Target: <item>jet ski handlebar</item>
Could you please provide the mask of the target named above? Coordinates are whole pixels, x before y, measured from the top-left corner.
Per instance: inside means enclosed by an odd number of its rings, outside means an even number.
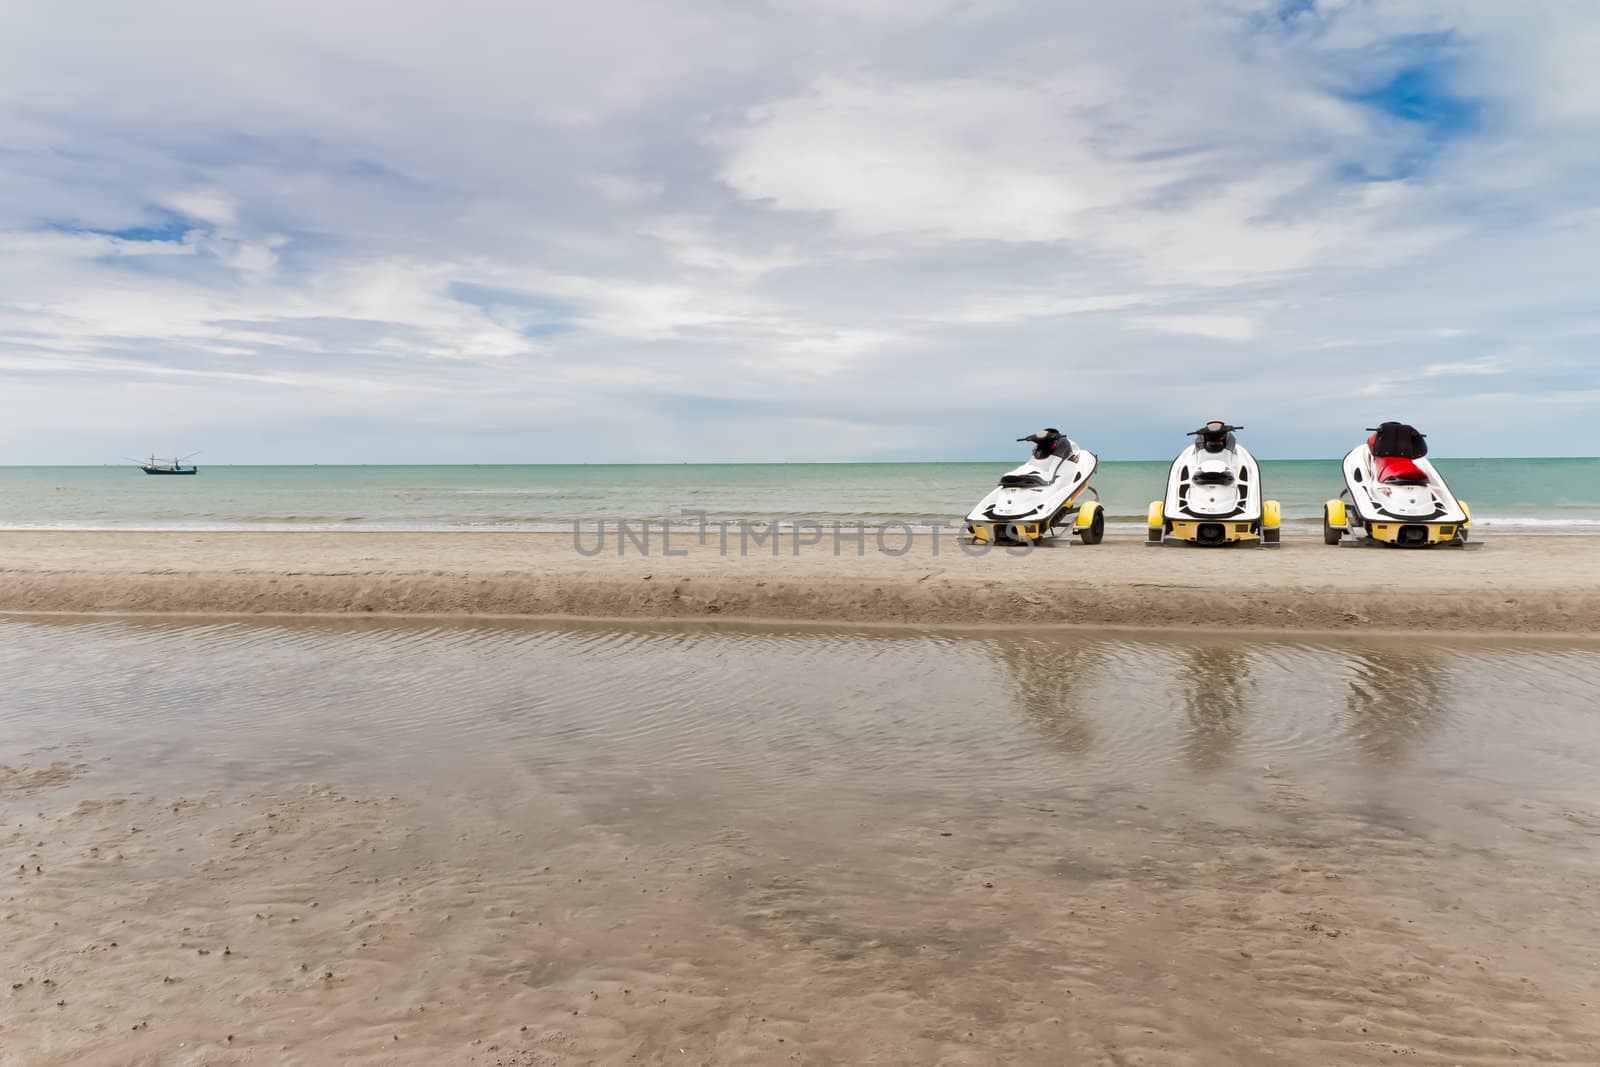
[[[1209,424],[1187,433],[1191,436],[1219,436],[1226,433],[1244,429],[1242,425],[1221,424]]]

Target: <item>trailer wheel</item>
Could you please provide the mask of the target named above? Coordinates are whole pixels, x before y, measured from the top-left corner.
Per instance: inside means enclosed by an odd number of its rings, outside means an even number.
[[[1087,526],[1080,527],[1079,531],[1082,542],[1086,545],[1093,545],[1098,544],[1102,541],[1104,534],[1105,522],[1103,509],[1095,504],[1092,517]]]
[[[1345,531],[1342,527],[1336,527],[1332,521],[1333,505],[1330,503],[1325,505],[1323,520],[1323,534],[1325,545],[1338,545]]]

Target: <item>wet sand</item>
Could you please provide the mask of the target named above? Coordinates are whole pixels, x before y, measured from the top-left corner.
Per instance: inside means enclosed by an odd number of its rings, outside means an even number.
[[[417,1063],[1490,1064],[1599,1062],[1600,818],[1594,646],[1099,639],[1055,634],[989,636],[312,622],[274,625],[0,620],[0,659],[10,697],[0,715],[0,1059],[25,1064]]]
[[[1146,548],[1135,534],[1114,535],[1100,546],[1063,545],[1013,556],[999,549],[970,556],[946,533],[936,553],[925,535],[899,555],[905,536],[887,532],[883,552],[869,530],[864,546],[828,535],[796,549],[791,539],[743,545],[735,528],[725,549],[714,533],[701,545],[692,531],[679,531],[665,547],[656,528],[646,554],[631,542],[620,555],[614,529],[599,555],[579,554],[571,534],[379,533],[133,533],[0,532],[0,611],[578,617],[628,619],[718,618],[907,623],[923,625],[1040,624],[1188,627],[1197,619],[1256,630],[1600,633],[1600,537],[1485,535],[1470,548],[1409,551],[1378,546],[1329,548],[1314,528],[1290,530],[1281,549]],[[580,543],[588,551],[599,546],[591,529]]]

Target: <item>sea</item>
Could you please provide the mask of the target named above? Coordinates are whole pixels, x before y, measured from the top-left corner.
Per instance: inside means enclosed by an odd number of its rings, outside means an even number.
[[[231,531],[235,530],[548,531],[606,522],[794,524],[926,524],[959,521],[1014,463],[994,462],[786,464],[202,466],[197,477],[147,476],[134,467],[0,467],[0,529]],[[1458,497],[1470,503],[1476,527],[1550,533],[1600,532],[1600,458],[1434,460]],[[1319,524],[1323,502],[1343,487],[1337,459],[1264,462],[1261,470],[1268,497],[1279,499],[1286,524]],[[1163,493],[1169,461],[1107,461],[1092,479],[1113,528],[1142,525],[1148,504]]]

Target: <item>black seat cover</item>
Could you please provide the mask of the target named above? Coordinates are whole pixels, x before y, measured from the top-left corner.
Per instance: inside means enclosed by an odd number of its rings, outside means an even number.
[[[1398,422],[1382,422],[1370,440],[1371,453],[1376,457],[1413,459],[1425,457],[1427,453],[1425,436],[1410,425]]]
[[[1035,447],[1033,453],[1033,458],[1041,460],[1053,457],[1058,457],[1064,460],[1070,459],[1071,443],[1068,437],[1052,427],[1035,436]]]
[[[1003,475],[998,482],[1001,487],[1042,487],[1052,483],[1062,464],[1072,459],[1072,444],[1068,437],[1055,428],[1048,428],[1020,440],[1034,442],[1032,457],[1036,462],[1054,458],[1059,461],[1050,469],[1049,478],[1037,472],[1028,472]]]

